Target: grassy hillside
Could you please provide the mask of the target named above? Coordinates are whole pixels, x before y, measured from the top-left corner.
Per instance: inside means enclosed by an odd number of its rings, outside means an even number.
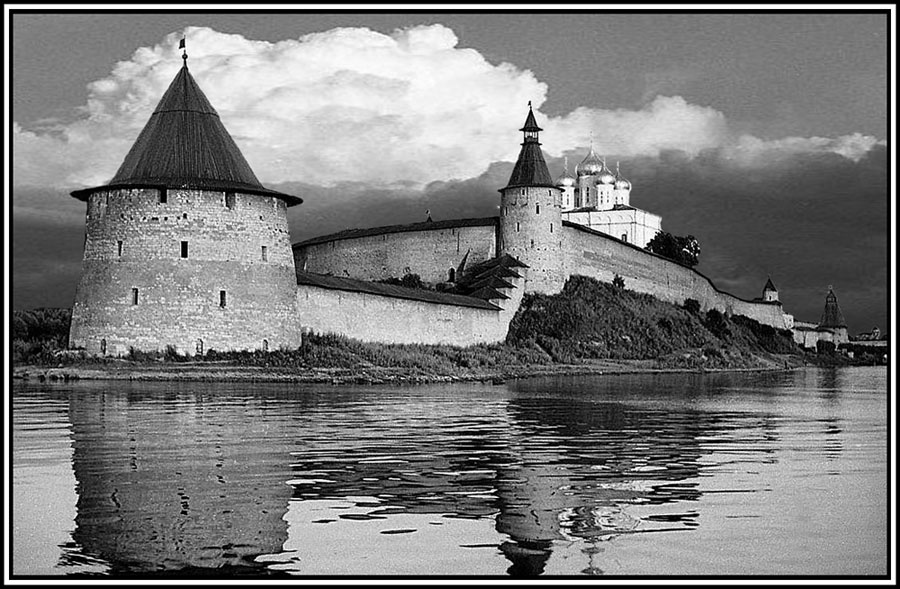
[[[507,344],[516,347],[537,346],[547,352],[555,362],[572,363],[593,359],[656,359],[662,366],[707,367],[750,367],[773,354],[801,354],[788,330],[778,330],[741,316],[727,317],[716,309],[702,314],[696,301],[687,301],[683,307],[663,302],[649,295],[638,293],[582,276],[573,276],[566,283],[561,293],[554,295],[529,294],[525,296],[521,307],[510,325]]]

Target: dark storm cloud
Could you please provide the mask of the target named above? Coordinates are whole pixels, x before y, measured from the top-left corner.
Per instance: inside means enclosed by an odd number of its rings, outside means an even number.
[[[761,167],[747,168],[720,157],[719,152],[709,152],[691,160],[674,151],[656,159],[647,158],[628,162],[629,178],[633,181],[632,204],[663,216],[663,229],[679,235],[694,234],[702,245],[699,270],[712,278],[719,287],[745,298],[759,297],[767,276],[772,276],[786,310],[801,320],[819,321],[828,285],[833,285],[852,332],[887,325],[889,224],[886,148],[878,146],[857,163],[833,154],[796,154]]]
[[[13,195],[12,236],[12,271],[10,279],[13,307],[17,309],[43,307],[71,307],[74,297],[75,287],[80,276],[85,231],[84,218],[84,204],[73,199],[67,194],[52,191],[17,189]],[[28,208],[15,205],[23,201],[32,204]]]
[[[746,299],[759,296],[768,275],[777,286],[786,310],[801,320],[818,322],[828,285],[833,285],[852,334],[876,326],[888,329],[888,235],[887,148],[877,147],[857,163],[833,154],[793,155],[760,168],[746,168],[711,151],[690,159],[680,152],[664,152],[660,157],[621,160],[622,173],[633,182],[632,205],[662,215],[664,230],[680,235],[693,234],[703,247],[698,268],[720,288]],[[288,210],[293,242],[354,227],[371,227],[424,221],[428,210],[434,220],[496,216],[500,189],[508,180],[512,163],[494,163],[482,176],[464,181],[431,183],[424,188],[373,189],[358,183],[326,188],[292,182],[271,187],[304,197],[304,204]],[[84,229],[84,205],[62,193],[17,191],[14,202],[42,203],[40,208],[16,209],[13,218],[13,300],[16,308],[71,305],[80,270]],[[562,159],[549,158],[548,164],[554,177],[562,171]],[[573,151],[569,162],[579,160]]]

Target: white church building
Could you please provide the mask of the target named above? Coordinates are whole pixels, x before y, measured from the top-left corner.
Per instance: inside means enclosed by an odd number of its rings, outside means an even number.
[[[574,178],[569,172],[567,159],[564,170],[554,183],[562,190],[562,220],[586,226],[639,247],[644,248],[661,229],[661,217],[634,207],[630,203],[631,182],[621,176],[617,162],[615,174],[608,168],[605,159],[601,159],[591,146],[589,152],[582,162],[576,166]]]

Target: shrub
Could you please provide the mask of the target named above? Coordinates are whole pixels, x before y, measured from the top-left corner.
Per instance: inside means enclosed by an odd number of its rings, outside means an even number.
[[[683,308],[693,315],[699,315],[701,307],[699,302],[695,299],[689,298],[683,302]]]

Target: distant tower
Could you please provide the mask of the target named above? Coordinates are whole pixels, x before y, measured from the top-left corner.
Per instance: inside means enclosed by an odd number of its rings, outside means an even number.
[[[764,302],[779,302],[779,296],[777,290],[769,277],[764,287],[762,298]]]
[[[539,142],[539,129],[529,103],[529,111],[523,128],[524,140],[516,163],[506,188],[501,189],[500,240],[499,253],[508,253],[529,266],[525,291],[552,293],[560,290],[566,279],[562,267],[561,192],[550,176]]]
[[[153,351],[172,346],[184,353],[202,353],[208,350],[261,349],[299,346],[300,332],[296,319],[296,279],[285,208],[302,203],[302,199],[263,188],[188,69],[186,53],[183,64],[109,185],[73,191],[72,196],[87,203],[86,230],[82,276],[75,295],[69,345],[96,354],[125,354],[130,349]]]
[[[820,329],[827,329],[835,335],[833,340],[835,344],[841,343],[849,341],[847,326],[838,303],[836,295],[834,294],[833,287],[829,286],[829,292],[826,297],[825,307],[818,327]]]

